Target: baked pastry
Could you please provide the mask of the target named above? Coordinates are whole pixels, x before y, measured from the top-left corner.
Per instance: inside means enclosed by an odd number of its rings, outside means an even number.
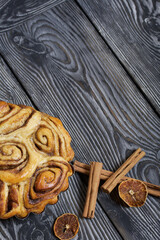
[[[47,204],[55,204],[58,200],[58,195],[61,191],[65,191],[68,187],[68,177],[72,175],[72,168],[68,162],[73,159],[74,153],[70,145],[71,138],[67,131],[64,128],[60,120],[38,111],[31,107],[22,105],[16,105],[0,101],[0,218],[5,219],[9,218],[15,215],[22,218],[27,216],[31,212],[39,213],[42,212]]]

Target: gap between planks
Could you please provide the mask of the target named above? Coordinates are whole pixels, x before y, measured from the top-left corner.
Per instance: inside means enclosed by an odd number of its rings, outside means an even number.
[[[116,54],[113,49],[112,49],[107,41],[99,31],[95,24],[92,21],[85,11],[83,9],[80,4],[79,4],[77,0],[75,0],[76,3],[78,7],[83,13],[91,24],[98,34],[102,39],[103,41],[107,46],[116,59],[120,64],[124,70],[125,71],[132,82],[136,87],[142,95],[147,102],[158,117],[160,117],[160,113],[157,111],[155,107],[147,96],[143,91],[141,88],[129,72],[126,67],[120,59]]]
[[[3,57],[1,53],[0,52],[0,57],[6,65],[13,76],[18,83],[19,85],[22,89],[31,102],[33,106],[36,110],[40,111],[40,110],[32,100],[32,99],[23,85],[21,81],[19,81],[18,77],[16,75],[13,71],[6,59]]]

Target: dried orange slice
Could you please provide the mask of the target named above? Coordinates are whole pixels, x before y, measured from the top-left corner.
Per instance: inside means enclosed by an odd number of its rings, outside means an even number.
[[[77,216],[73,214],[69,213],[65,213],[56,219],[53,229],[56,237],[62,240],[68,240],[74,238],[78,232],[79,228],[79,222]]]
[[[140,207],[145,203],[148,193],[146,185],[141,181],[139,180],[130,179],[132,180],[128,180],[121,182],[118,189],[120,198],[128,205],[131,207]]]

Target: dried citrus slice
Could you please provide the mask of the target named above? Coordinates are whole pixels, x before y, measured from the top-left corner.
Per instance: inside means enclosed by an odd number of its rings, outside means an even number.
[[[146,185],[141,181],[139,180],[130,179],[132,180],[128,180],[121,182],[118,189],[120,198],[128,205],[131,207],[140,207],[145,203],[148,193]]]
[[[79,222],[77,216],[73,214],[67,213],[65,213],[56,219],[53,229],[54,229],[55,236],[62,240],[68,240],[74,238],[78,232],[79,228]]]

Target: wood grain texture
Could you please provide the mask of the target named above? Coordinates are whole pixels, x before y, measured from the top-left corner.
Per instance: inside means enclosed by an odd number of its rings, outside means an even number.
[[[160,127],[160,120],[138,90],[122,67],[91,24],[79,8],[74,1],[68,1],[33,18],[0,36],[0,51],[8,63],[38,109],[61,119],[72,138],[72,146],[75,151],[75,158],[83,162],[88,163],[91,161],[102,161],[105,168],[112,171],[118,168],[123,161],[136,149],[140,147],[146,152],[146,156],[129,172],[128,176],[141,179],[160,185],[159,171],[160,167],[160,139],[159,135]],[[151,239],[158,240],[160,234],[159,225],[160,199],[149,196],[145,205],[139,209],[124,208],[125,213],[133,219],[142,235],[143,239]],[[84,205],[87,182],[82,176],[76,174],[71,179],[70,186],[67,192],[60,196],[61,201],[54,206],[55,213],[54,217],[65,211],[70,211],[80,216]],[[79,239],[121,239],[98,204],[96,209],[95,218],[92,222],[80,218],[80,227]],[[48,211],[54,207],[50,206]]]
[[[78,234],[75,238],[75,240],[80,240],[87,239],[85,240],[96,239],[104,239],[106,234],[106,229],[114,239],[121,239],[119,234],[106,215],[102,210],[100,205],[97,203],[96,210],[96,214],[95,219],[90,222],[86,220],[81,218],[83,210],[83,206],[85,202],[85,197],[87,189],[84,185],[84,181],[78,176],[73,176],[70,180],[70,186],[68,190],[60,194],[58,203],[52,206],[48,205],[43,213],[38,215],[34,214],[30,214],[27,218],[23,219],[19,219],[15,217],[8,220],[0,220],[0,240],[27,240],[36,239],[43,240],[47,239],[49,240],[58,239],[54,235],[52,230],[53,224],[56,218],[62,214],[66,212],[71,212],[75,214],[79,217],[80,225],[80,229]],[[17,104],[23,104],[35,107],[35,106],[24,91],[2,58],[0,56],[0,100],[11,102]],[[47,112],[47,107],[43,110]],[[109,236],[105,239],[109,240]]]
[[[26,105],[33,106],[32,103],[26,93],[25,93],[9,68],[2,57],[0,55],[0,101],[13,102],[11,103],[18,104],[22,104]]]
[[[77,0],[81,7],[92,22],[100,34],[113,51],[114,53],[120,60],[132,77],[135,82],[141,89],[145,96],[160,115],[160,16],[160,2],[152,0],[146,1],[148,0],[123,0],[125,1],[117,0],[103,0],[100,2],[95,0],[91,1],[84,0]]]
[[[19,24],[32,17],[45,11],[50,8],[55,6],[61,3],[66,0],[33,0],[35,1],[26,0],[20,1],[22,0],[0,0],[0,32],[3,32],[14,27]]]

